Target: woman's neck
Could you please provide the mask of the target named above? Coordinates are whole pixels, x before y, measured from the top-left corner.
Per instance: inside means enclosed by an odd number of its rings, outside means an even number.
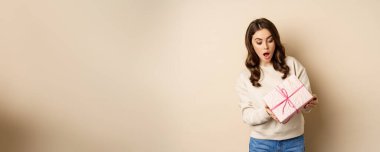
[[[260,65],[262,67],[268,67],[272,66],[272,63],[270,62],[261,62]]]

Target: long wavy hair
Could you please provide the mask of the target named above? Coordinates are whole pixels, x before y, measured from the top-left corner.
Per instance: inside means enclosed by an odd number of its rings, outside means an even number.
[[[270,32],[275,43],[275,49],[271,61],[275,70],[280,72],[283,73],[282,79],[284,79],[288,76],[289,72],[289,68],[286,63],[285,60],[286,56],[285,53],[285,49],[282,44],[280,38],[279,34],[276,27],[275,26],[272,22],[265,18],[260,18],[251,22],[248,27],[246,32],[245,39],[245,43],[248,53],[245,64],[251,74],[250,79],[251,83],[256,87],[260,87],[261,85],[259,82],[261,75],[260,63],[260,59],[256,53],[253,46],[252,42],[252,38],[255,33],[256,32],[262,29],[266,29]]]

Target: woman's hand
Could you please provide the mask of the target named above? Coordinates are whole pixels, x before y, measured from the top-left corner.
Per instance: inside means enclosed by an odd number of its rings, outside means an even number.
[[[273,119],[279,123],[285,124],[292,118],[290,117],[286,119],[282,122],[279,121],[279,120],[275,115],[269,108],[270,107],[266,106],[266,111],[272,118]]]
[[[315,94],[313,94],[313,99],[312,97],[311,101],[308,102],[304,107],[304,109],[309,110],[313,109],[314,108],[318,105],[319,102],[318,101],[317,95]]]
[[[276,117],[274,113],[270,110],[268,106],[264,107],[266,108],[266,111],[269,115],[270,116],[275,120],[278,122],[279,122],[278,118]]]

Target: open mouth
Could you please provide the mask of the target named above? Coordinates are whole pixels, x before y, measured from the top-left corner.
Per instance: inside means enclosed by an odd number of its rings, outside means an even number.
[[[265,57],[269,57],[270,53],[264,53],[263,56]]]

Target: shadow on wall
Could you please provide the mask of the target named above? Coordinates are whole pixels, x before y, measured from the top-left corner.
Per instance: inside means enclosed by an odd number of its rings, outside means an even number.
[[[27,125],[25,121],[22,121],[18,119],[13,115],[7,111],[3,105],[0,109],[0,151],[5,152],[25,152],[30,151],[29,147],[31,143],[30,137],[32,137],[31,131],[32,129]]]
[[[313,109],[310,113],[306,113],[304,114],[305,120],[305,137],[306,151],[311,152],[318,152],[322,150],[320,148],[326,143],[322,143],[322,141],[325,137],[327,128],[326,127],[327,119],[328,117],[326,112],[324,103],[329,103],[328,98],[324,98],[324,92],[323,86],[318,84],[318,80],[319,76],[318,75],[318,71],[314,71],[306,66],[304,65],[307,70],[307,71],[310,81],[313,93],[317,95],[319,103],[317,107]],[[290,55],[293,56],[299,60],[296,55]]]
[[[328,121],[327,122],[328,116],[326,108],[327,103],[331,103],[328,98],[327,99],[324,95],[328,94],[323,90],[327,90],[323,85],[319,85],[320,80],[316,80],[321,77],[319,76],[318,75],[318,71],[314,71],[311,69],[307,71],[311,82],[312,89],[314,94],[317,94],[319,102],[319,105],[309,113],[304,115],[305,117],[305,137],[306,147],[307,151],[312,152],[317,152],[322,151],[322,147],[327,144],[322,141],[324,140],[326,135],[328,135],[326,126],[330,126],[331,125],[327,125]]]
[[[320,147],[324,146],[323,145],[321,141],[323,139],[322,135],[323,137],[325,134],[323,130],[325,129],[323,129],[325,125],[323,117],[321,110],[320,111],[321,106],[320,106],[316,109],[312,109],[314,110],[310,113],[309,114],[305,114],[305,119],[306,123],[305,128],[305,137],[306,151],[311,152],[316,152],[321,151]]]
[[[311,152],[318,152],[322,150],[321,147],[327,144],[322,141],[325,137],[327,130],[326,125],[328,116],[324,109],[325,105],[327,105],[323,103],[329,103],[328,99],[323,96],[328,93],[324,90],[322,83],[316,83],[321,81],[317,78],[321,78],[320,71],[313,70],[306,62],[307,60],[301,57],[305,57],[308,52],[304,52],[308,47],[302,44],[302,40],[295,35],[293,35],[291,39],[288,40],[289,45],[285,44],[286,54],[294,57],[301,62],[306,69],[312,88],[313,94],[317,94],[319,102],[319,105],[309,113],[304,113],[305,121],[305,137],[306,151]]]

